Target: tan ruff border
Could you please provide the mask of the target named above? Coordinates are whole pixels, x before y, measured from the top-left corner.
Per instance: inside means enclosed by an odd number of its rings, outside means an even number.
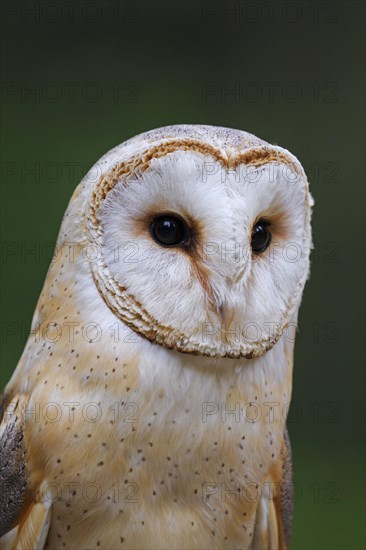
[[[257,166],[263,165],[272,162],[277,162],[288,165],[295,173],[302,174],[302,168],[285,154],[269,147],[264,147],[252,149],[238,154],[234,156],[231,155],[225,156],[216,148],[208,144],[203,144],[197,140],[189,139],[185,140],[173,140],[163,144],[153,146],[149,150],[137,155],[130,160],[122,162],[113,168],[108,173],[101,177],[93,194],[91,209],[91,214],[92,218],[98,219],[98,210],[101,202],[122,177],[128,177],[137,170],[144,171],[148,169],[153,158],[161,158],[170,153],[180,150],[196,151],[204,155],[212,156],[226,168],[234,168],[241,164]]]

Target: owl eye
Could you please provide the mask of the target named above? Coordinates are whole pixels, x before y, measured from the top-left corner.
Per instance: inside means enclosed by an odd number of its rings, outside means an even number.
[[[150,225],[150,232],[154,240],[159,244],[163,246],[170,246],[187,245],[189,242],[189,233],[188,228],[184,220],[176,216],[165,214],[167,215],[161,215],[154,218]]]
[[[272,236],[268,228],[271,224],[267,221],[263,220],[259,220],[254,226],[252,231],[251,240],[251,245],[252,249],[255,254],[261,254],[267,249],[270,244]]]

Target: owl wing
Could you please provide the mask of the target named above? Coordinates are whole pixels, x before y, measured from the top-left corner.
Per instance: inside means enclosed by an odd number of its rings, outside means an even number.
[[[268,487],[268,491],[263,493],[259,502],[256,515],[252,550],[284,550],[289,548],[291,535],[293,510],[292,485],[292,464],[290,443],[288,433],[286,428],[284,436],[280,459],[274,471],[272,487]]]
[[[50,523],[51,511],[51,503],[40,499],[41,491],[36,498],[31,498],[30,483],[30,475],[27,469],[27,451],[25,442],[23,417],[27,400],[25,395],[17,395],[7,404],[6,399],[0,395],[0,410],[2,418],[0,426],[0,541],[0,547],[4,550],[16,548],[21,549],[33,548],[38,550],[44,547]]]

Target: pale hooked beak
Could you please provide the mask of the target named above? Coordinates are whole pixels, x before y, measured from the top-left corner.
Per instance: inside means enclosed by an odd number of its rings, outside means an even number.
[[[231,307],[226,304],[221,304],[218,310],[225,330],[229,332],[235,313],[235,308]]]

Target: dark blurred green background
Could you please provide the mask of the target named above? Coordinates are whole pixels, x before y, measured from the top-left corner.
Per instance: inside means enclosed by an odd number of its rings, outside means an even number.
[[[364,377],[363,318],[364,230],[363,216],[364,184],[363,158],[364,152],[364,2],[352,1],[269,2],[265,1],[198,2],[161,1],[72,1],[66,2],[2,2],[3,42],[2,87],[2,332],[1,387],[5,385],[18,362],[65,208],[73,191],[88,167],[110,148],[141,131],[172,123],[205,123],[244,129],[289,149],[301,160],[309,177],[315,204],[313,224],[315,246],[311,276],[306,288],[301,313],[294,374],[294,404],[288,420],[294,455],[295,479],[299,492],[296,502],[293,549],[365,549],[364,518]]]

